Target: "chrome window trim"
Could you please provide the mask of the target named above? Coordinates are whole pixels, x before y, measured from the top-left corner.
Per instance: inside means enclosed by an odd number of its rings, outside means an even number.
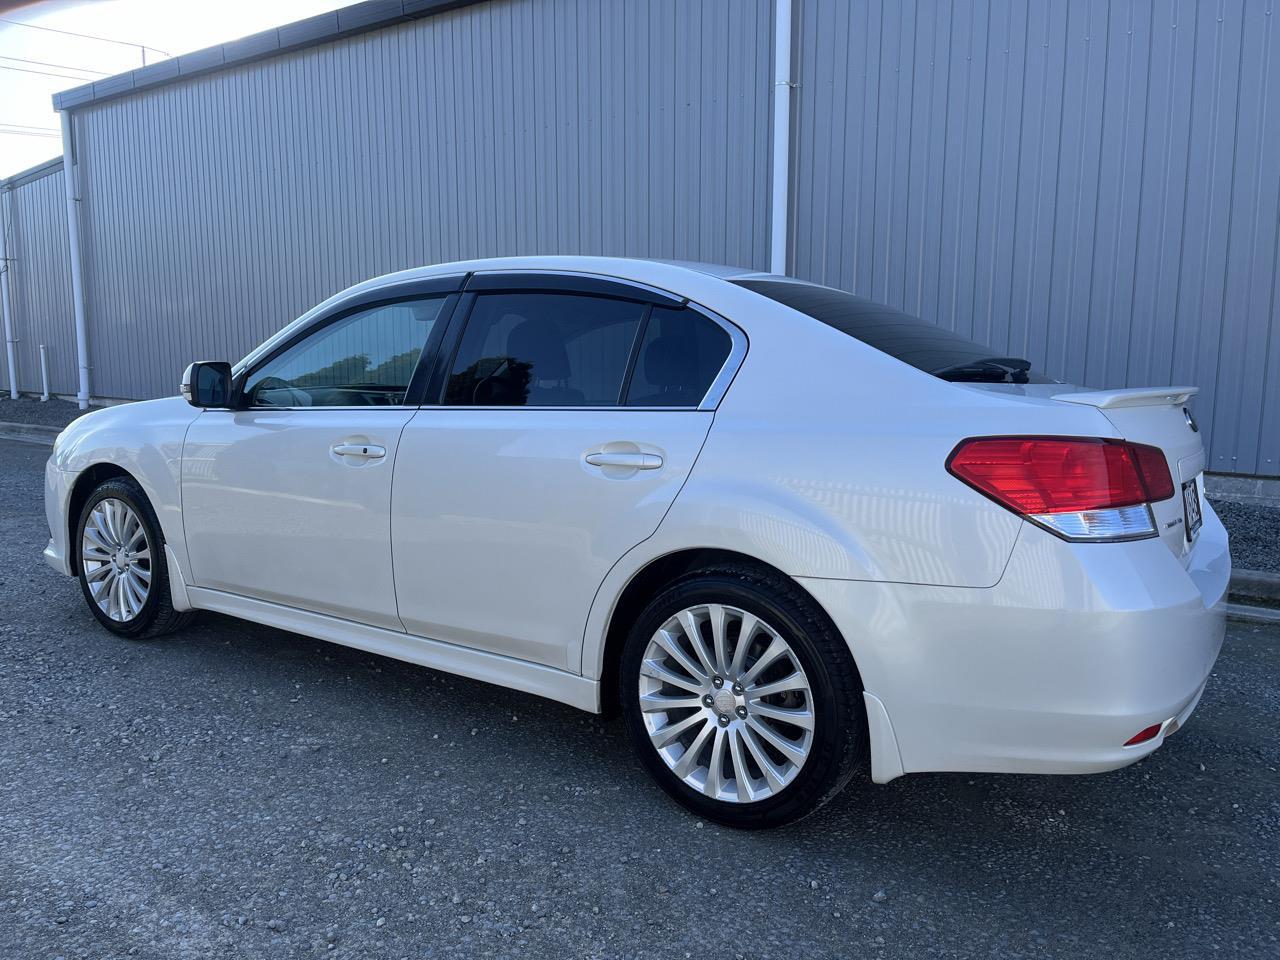
[[[735,324],[712,311],[690,301],[686,306],[716,323],[729,334],[731,341],[731,349],[719,372],[712,382],[701,402],[693,409],[702,410],[713,410],[717,409],[741,366],[748,352],[749,342],[745,332]],[[627,409],[646,409],[642,407],[631,407]],[[692,409],[687,407],[675,409]]]
[[[370,411],[374,410],[397,411],[433,411],[437,410],[462,411],[497,411],[612,412],[622,411],[637,412],[707,412],[715,407],[691,406],[606,406],[594,405],[590,406],[510,405],[471,406],[432,404],[425,404],[417,406],[391,405],[329,406],[321,405],[305,407],[246,407],[235,410],[220,408],[208,408],[205,412],[245,413],[252,412],[327,411]]]

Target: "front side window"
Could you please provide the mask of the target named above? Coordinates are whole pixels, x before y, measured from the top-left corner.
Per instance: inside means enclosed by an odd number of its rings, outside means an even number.
[[[403,404],[413,371],[436,323],[445,297],[435,297],[370,307],[328,325],[257,368],[247,379],[243,392],[249,407],[380,406]]]
[[[469,406],[612,406],[618,405],[629,360],[648,307],[645,303],[582,294],[550,292],[488,293],[477,297],[453,363],[445,394],[445,404]]]

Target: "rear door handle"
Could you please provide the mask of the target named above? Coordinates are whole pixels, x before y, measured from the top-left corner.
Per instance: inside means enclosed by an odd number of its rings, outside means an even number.
[[[649,470],[661,468],[663,464],[663,458],[657,454],[645,453],[615,452],[594,452],[586,455],[585,460],[589,465],[605,467],[619,467],[643,470]]]
[[[331,447],[332,453],[338,456],[360,457],[370,459],[379,459],[385,457],[386,449],[380,445],[351,443],[338,443]]]

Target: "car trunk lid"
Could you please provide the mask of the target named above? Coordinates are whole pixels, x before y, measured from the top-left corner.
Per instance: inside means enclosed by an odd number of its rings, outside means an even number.
[[[1099,410],[1114,426],[1124,439],[1160,448],[1165,454],[1174,482],[1174,497],[1150,505],[1160,537],[1175,554],[1185,560],[1194,542],[1193,528],[1204,511],[1203,472],[1206,464],[1202,438],[1187,405],[1199,389],[1194,387],[1171,387],[1167,388],[1139,388],[1099,391],[1081,389],[1060,391],[1051,395],[1054,401],[1091,406]]]

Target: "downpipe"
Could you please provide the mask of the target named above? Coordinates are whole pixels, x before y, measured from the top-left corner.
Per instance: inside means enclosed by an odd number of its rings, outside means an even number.
[[[789,212],[791,99],[794,85],[791,76],[792,18],[792,0],[775,0],[775,28],[772,157],[772,176],[770,190],[770,273],[786,275],[788,254]]]
[[[80,199],[77,195],[75,171],[72,114],[63,109],[60,114],[63,151],[63,168],[68,228],[68,241],[79,375],[78,382],[77,402],[81,411],[89,407],[89,368],[87,338],[87,326],[84,301],[79,206]]]
[[[0,208],[0,312],[3,316],[3,327],[6,345],[6,358],[9,382],[9,397],[15,401],[19,395],[16,356],[17,339],[14,332],[14,328],[10,289],[10,272],[11,262],[8,249],[8,235],[11,223],[12,199],[12,185],[5,186],[2,204]]]

